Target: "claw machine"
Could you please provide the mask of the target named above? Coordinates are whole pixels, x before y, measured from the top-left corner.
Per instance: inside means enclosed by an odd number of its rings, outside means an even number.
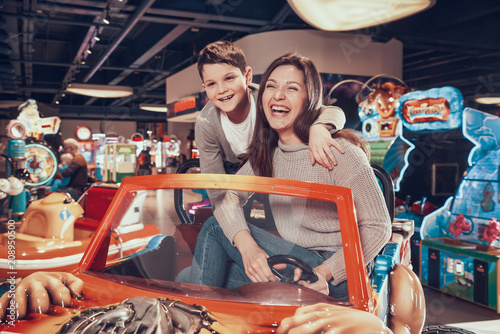
[[[113,143],[104,145],[103,152],[104,150],[103,159],[103,167],[101,170],[102,180],[106,182],[109,181],[113,181],[120,184],[124,178],[130,176],[135,176],[136,160],[136,145],[134,144]]]

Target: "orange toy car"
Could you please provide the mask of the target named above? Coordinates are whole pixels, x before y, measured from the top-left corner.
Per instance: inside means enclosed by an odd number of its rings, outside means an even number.
[[[84,281],[83,299],[73,301],[74,308],[54,306],[50,315],[31,314],[27,319],[3,323],[0,330],[21,333],[78,333],[91,328],[115,328],[117,333],[121,327],[146,325],[154,332],[190,333],[274,333],[283,318],[292,316],[299,306],[324,302],[375,314],[396,333],[420,333],[424,324],[425,306],[422,289],[417,277],[406,265],[400,264],[400,244],[391,241],[377,259],[372,277],[368,277],[361,249],[351,190],[343,187],[271,178],[233,175],[168,174],[126,178],[122,183],[74,274]],[[225,189],[299,197],[336,203],[343,241],[350,301],[341,303],[326,295],[299,285],[275,282],[248,284],[235,289],[218,288],[175,282],[176,275],[190,263],[198,230],[202,223],[196,219],[192,224],[181,224],[177,211],[186,209],[183,198],[190,202],[196,201],[198,195],[190,189]],[[109,246],[117,236],[116,229],[121,227],[121,233],[134,228],[136,223],[147,225],[154,220],[163,234],[153,238],[147,247],[118,258]]]

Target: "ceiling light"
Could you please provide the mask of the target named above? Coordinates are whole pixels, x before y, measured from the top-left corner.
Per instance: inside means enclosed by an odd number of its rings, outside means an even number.
[[[95,35],[94,38],[95,41],[99,42],[100,40],[100,39],[99,35]]]
[[[384,0],[287,0],[294,12],[310,25],[322,30],[335,31],[347,31],[379,25],[406,17],[427,9],[431,7],[435,4],[436,0],[408,0],[404,1]]]
[[[484,104],[500,104],[500,94],[486,94],[484,95],[476,95],[475,100],[477,103]]]
[[[178,116],[173,116],[175,117],[168,118],[168,122],[188,123],[195,123],[197,118],[201,111],[197,111],[195,112]]]
[[[107,7],[106,8],[104,12],[104,16],[102,20],[102,24],[103,23],[107,25],[110,23],[109,10],[110,9],[109,6]]]
[[[126,86],[97,85],[98,84],[85,84],[73,83],[68,86],[66,91],[71,93],[100,98],[118,98],[130,96],[133,94],[133,88]]]
[[[167,112],[168,110],[166,105],[164,104],[141,104],[139,105],[140,109],[145,110],[156,112]]]

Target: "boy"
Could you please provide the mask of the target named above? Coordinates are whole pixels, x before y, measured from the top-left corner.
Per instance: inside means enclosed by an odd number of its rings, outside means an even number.
[[[247,65],[244,53],[239,47],[228,41],[217,41],[206,46],[200,53],[198,61],[198,70],[209,101],[198,116],[195,127],[195,135],[200,157],[200,166],[202,173],[225,174],[235,174],[245,154],[253,134],[255,125],[256,103],[259,86],[252,83],[252,69]],[[343,154],[343,150],[331,136],[329,130],[343,128],[345,121],[345,115],[339,107],[323,107],[321,115],[310,129],[310,138],[309,142],[311,163],[317,162],[329,169],[333,168],[331,162],[336,166],[336,160],[328,146],[333,145]],[[213,196],[217,193],[211,190],[208,196]]]
[[[61,179],[57,178],[56,178],[49,183],[49,185],[51,185],[50,191],[45,192],[47,196],[51,193],[57,192],[60,187],[64,187],[68,186],[70,181],[70,177],[66,177]],[[73,159],[73,155],[69,153],[65,153],[60,156],[60,160],[61,162],[58,166],[58,171],[61,172],[68,168]]]

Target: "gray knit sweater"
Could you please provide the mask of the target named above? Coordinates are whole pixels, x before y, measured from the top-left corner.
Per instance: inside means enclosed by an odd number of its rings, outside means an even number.
[[[330,171],[318,164],[312,166],[309,157],[308,146],[304,144],[286,146],[279,143],[279,147],[275,150],[273,159],[274,177],[343,186],[352,189],[357,219],[365,262],[371,261],[388,241],[391,233],[391,222],[381,190],[369,164],[367,157],[361,149],[342,138],[336,138],[345,151],[344,155],[333,149],[331,149],[339,164]],[[346,276],[341,237],[337,211],[334,203],[298,198],[270,195],[270,203],[278,231],[285,240],[311,250],[320,250],[335,251],[336,253],[324,262],[329,268],[334,280],[334,286],[345,280]],[[232,241],[237,233],[244,229],[248,229],[241,206],[251,194],[231,191],[216,201],[214,213],[227,238]],[[254,175],[250,164],[246,163],[237,173],[243,175]]]

